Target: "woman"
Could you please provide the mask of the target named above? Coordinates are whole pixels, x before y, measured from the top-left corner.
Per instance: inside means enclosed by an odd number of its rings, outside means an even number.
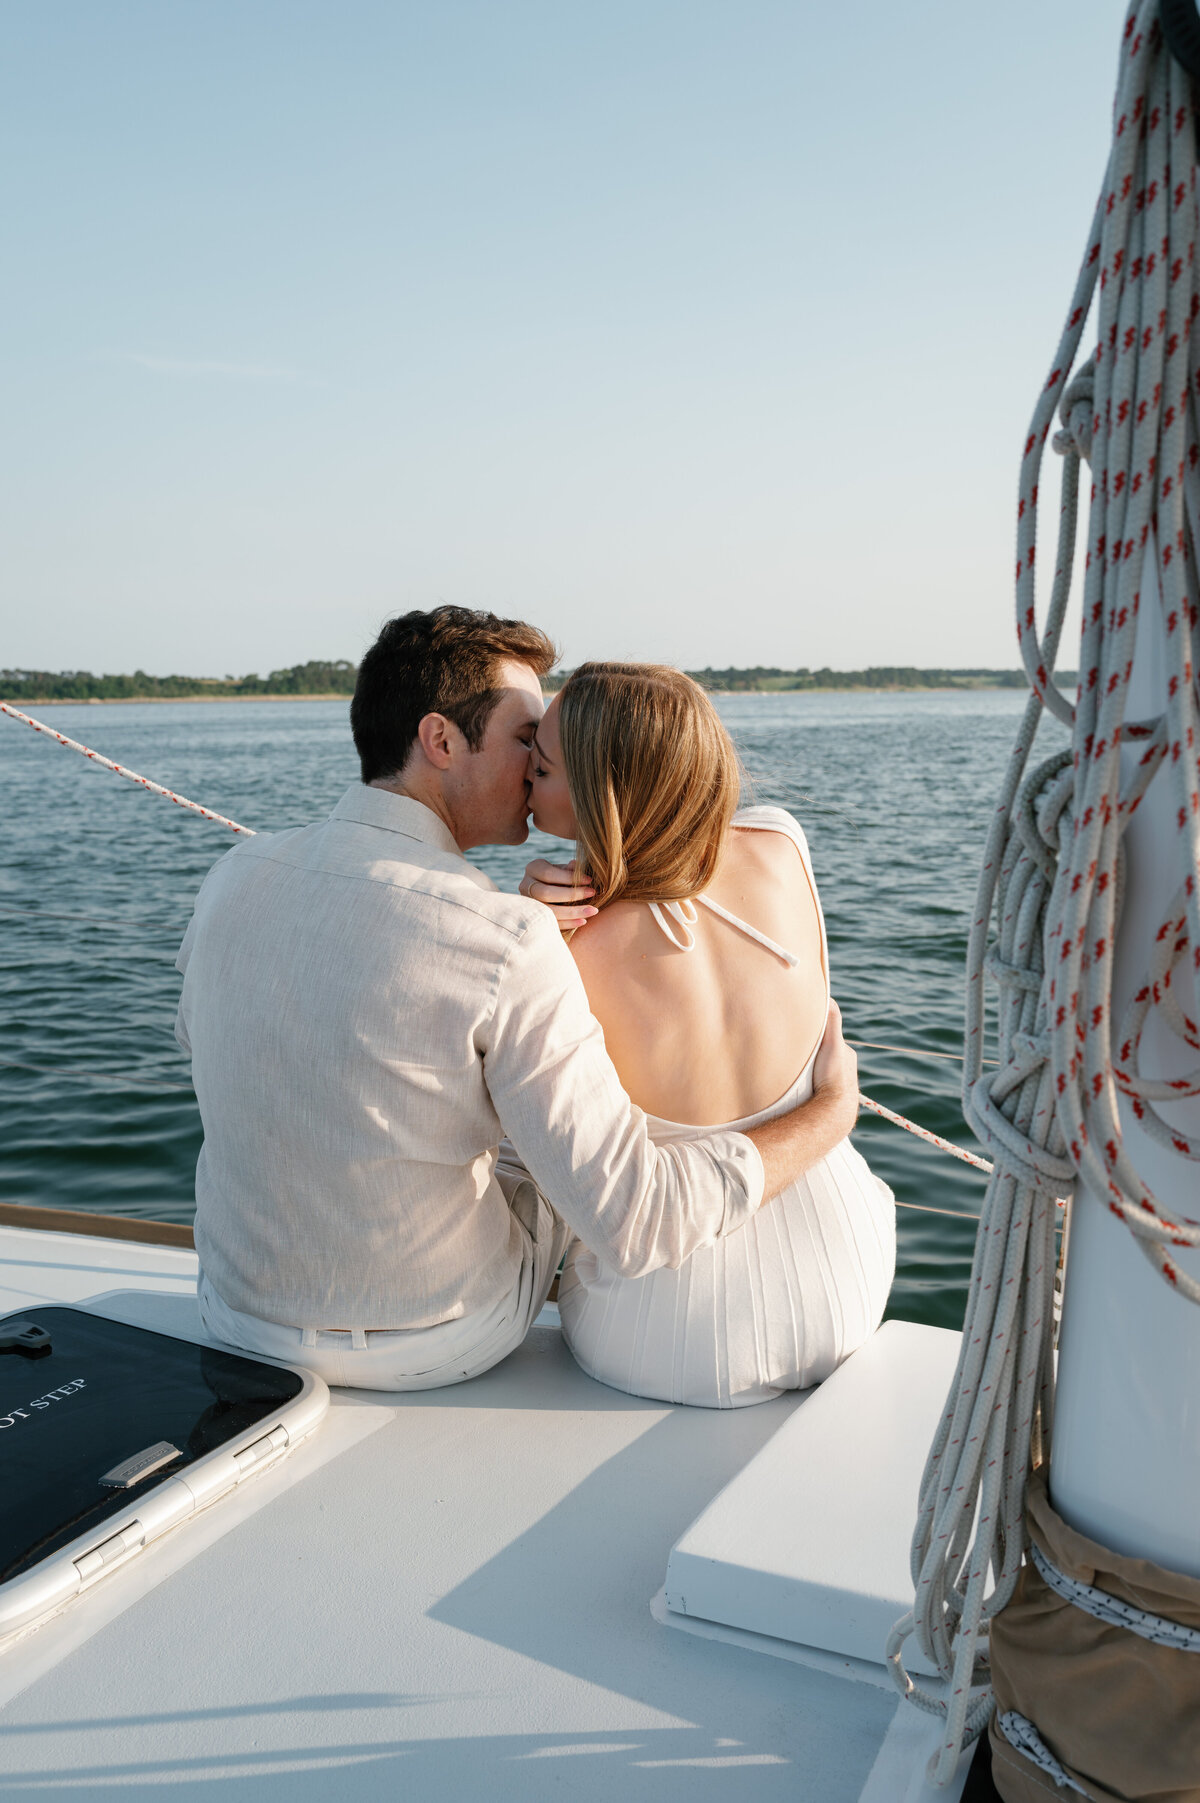
[[[555,907],[619,1075],[659,1145],[699,1136],[717,1124],[742,1130],[790,1109],[811,1095],[813,1065],[831,1005],[825,930],[802,829],[782,808],[738,808],[741,774],[735,750],[707,694],[679,671],[658,665],[592,664],[573,672],[539,724],[531,756],[532,818],[548,834],[577,841],[577,859],[570,872],[537,860],[528,867],[521,891]],[[603,1382],[638,1395],[716,1407],[738,1407],[819,1382],[869,1337],[881,1319],[895,1267],[893,1195],[845,1140],[736,1232],[695,1253],[681,1267],[630,1280],[614,1276],[577,1241],[566,1258],[558,1295],[564,1334],[580,1366]]]

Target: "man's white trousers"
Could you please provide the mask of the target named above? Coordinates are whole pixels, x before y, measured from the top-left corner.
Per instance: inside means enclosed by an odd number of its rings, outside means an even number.
[[[453,1385],[482,1374],[513,1351],[523,1340],[543,1306],[571,1236],[569,1230],[529,1180],[520,1184],[510,1204],[523,1233],[524,1253],[517,1279],[510,1293],[486,1309],[460,1318],[413,1330],[315,1329],[281,1325],[230,1309],[201,1270],[198,1287],[199,1311],[204,1328],[213,1338],[233,1348],[263,1355],[315,1371],[328,1385],[389,1391],[417,1391]]]

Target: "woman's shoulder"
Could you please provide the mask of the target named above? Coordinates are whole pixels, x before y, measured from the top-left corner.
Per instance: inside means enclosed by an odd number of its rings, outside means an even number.
[[[653,920],[645,902],[619,900],[608,905],[571,936],[569,949],[585,979],[648,942],[653,946],[653,936],[646,928],[653,928]]]
[[[794,816],[781,806],[770,804],[750,804],[739,807],[734,815],[732,824],[737,827],[757,828],[803,835],[803,830]]]
[[[732,827],[745,830],[745,844],[760,842],[765,846],[770,843],[768,835],[779,835],[787,838],[799,849],[804,859],[808,860],[808,845],[804,830],[794,816],[782,807],[764,804],[741,807],[733,817]]]

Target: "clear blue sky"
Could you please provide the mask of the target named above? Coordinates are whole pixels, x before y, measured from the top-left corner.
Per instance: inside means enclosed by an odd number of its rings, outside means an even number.
[[[1053,353],[1104,166],[1121,7],[1108,0],[829,5],[789,0],[14,0],[0,14],[0,208],[5,224],[0,665],[222,674],[360,653],[386,614],[443,600],[526,614],[555,633],[566,656],[659,657],[681,663],[1014,665],[1011,584],[1015,471],[1027,418]]]

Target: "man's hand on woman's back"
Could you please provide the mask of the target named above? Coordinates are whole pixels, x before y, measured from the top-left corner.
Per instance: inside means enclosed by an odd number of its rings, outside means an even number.
[[[812,1098],[791,1111],[746,1132],[763,1161],[766,1198],[771,1198],[845,1139],[855,1124],[858,1110],[857,1058],[842,1036],[840,1008],[831,1000],[825,1033],[815,1062]]]
[[[847,1138],[857,1120],[859,1091],[856,1054],[843,1038],[841,1010],[831,999],[824,1035],[814,1065],[812,1098],[788,1113],[747,1131],[747,1136],[755,1145],[763,1162],[766,1198],[771,1198]],[[589,903],[593,890],[586,880],[580,881],[574,863],[562,867],[540,858],[529,862],[519,893],[544,904],[566,934],[584,924],[598,911]]]
[[[843,1128],[838,1138],[846,1138],[857,1120],[859,1091],[856,1053],[843,1038],[841,1009],[835,1001],[831,1000],[826,1028],[814,1066],[813,1077],[813,1099],[826,1098]]]

